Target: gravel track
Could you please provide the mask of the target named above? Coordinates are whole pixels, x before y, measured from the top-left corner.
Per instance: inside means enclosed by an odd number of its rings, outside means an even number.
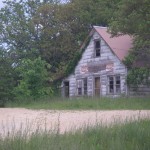
[[[93,126],[97,124],[106,125],[111,125],[115,123],[122,123],[126,121],[131,121],[139,119],[143,119],[145,118],[150,119],[150,110],[110,110],[100,111],[88,110],[84,111],[64,110],[33,110],[21,108],[1,108],[0,111],[0,134],[2,137],[7,135],[9,134],[13,134],[18,131],[24,131],[30,133],[34,132],[38,130],[46,130],[58,132],[62,134],[65,132],[72,131],[82,128],[86,126]]]

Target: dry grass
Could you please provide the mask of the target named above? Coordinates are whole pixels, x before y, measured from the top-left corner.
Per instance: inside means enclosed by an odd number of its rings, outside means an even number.
[[[99,125],[95,126],[97,127],[92,128],[86,127],[88,128],[82,127],[85,129],[83,130],[78,130],[77,132],[73,133],[66,133],[62,135],[60,134],[53,134],[46,131],[44,132],[37,131],[37,132],[32,134],[30,138],[27,135],[27,133],[22,133],[21,131],[15,136],[13,138],[8,136],[4,139],[0,139],[0,150],[148,150],[150,146],[150,141],[149,143],[150,136],[150,132],[149,128],[150,122],[149,120],[145,120],[139,121],[140,120],[131,123],[127,122],[123,125],[119,124],[114,126],[108,127],[103,127]]]

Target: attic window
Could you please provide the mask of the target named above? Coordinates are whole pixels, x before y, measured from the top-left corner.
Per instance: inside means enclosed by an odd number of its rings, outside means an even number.
[[[101,43],[99,38],[98,40],[93,41],[95,42],[95,56],[98,57],[100,56]]]

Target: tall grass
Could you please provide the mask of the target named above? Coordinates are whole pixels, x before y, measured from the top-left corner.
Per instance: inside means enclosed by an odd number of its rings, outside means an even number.
[[[16,136],[12,138],[7,137],[3,139],[0,139],[0,150],[149,150],[150,148],[150,132],[149,128],[150,124],[150,120],[143,120],[141,121],[137,121],[130,123],[129,123],[122,125],[117,125],[109,127],[105,127],[97,126],[94,128],[87,128],[81,132],[82,131],[78,131],[74,133],[66,133],[62,135],[58,134],[50,134],[47,132],[43,133],[37,132],[33,134],[30,138],[23,134]]]
[[[115,99],[109,98],[78,98],[66,99],[58,98],[42,99],[38,100],[26,99],[22,99],[24,100],[10,102],[6,104],[6,107],[23,107],[33,109],[49,109],[68,110],[76,110],[74,109],[81,110],[87,110],[85,109],[92,110],[105,110],[126,109],[134,110],[139,109],[150,109],[150,98],[128,98],[123,97],[119,98],[113,98]]]

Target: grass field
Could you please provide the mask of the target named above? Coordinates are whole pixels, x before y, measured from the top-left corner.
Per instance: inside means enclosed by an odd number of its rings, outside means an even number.
[[[54,133],[49,133],[48,131],[42,132],[42,133],[38,131],[32,134],[29,139],[27,132],[23,134],[21,130],[18,134],[10,138],[10,136],[4,138],[0,138],[0,150],[148,150],[150,147],[150,120],[145,120],[139,121],[130,122],[132,123],[127,122],[124,124],[119,124],[109,127],[102,127],[100,124],[93,128],[85,127],[83,126],[84,130],[80,130],[74,133],[66,133],[62,135]],[[70,99],[50,98],[52,99],[34,100],[23,100],[12,102],[8,102],[5,107],[22,107],[32,109],[41,109],[74,110],[127,110],[125,109],[132,110],[146,110],[150,109],[150,98],[119,98],[115,99],[103,98],[86,98]]]
[[[78,131],[75,133],[67,133],[62,135],[58,134],[52,134],[54,133],[49,134],[48,132],[42,133],[38,132],[33,134],[30,138],[26,136],[26,133],[24,134],[20,132],[17,136],[15,136],[12,138],[8,137],[4,139],[0,139],[0,150],[148,150],[150,147],[150,131],[149,129],[150,121],[146,120],[142,120],[144,121],[138,121],[130,123],[127,123],[123,125],[117,125],[110,127],[103,127],[99,126],[99,125],[94,128],[90,129],[91,128],[87,128],[83,131]]]
[[[117,98],[113,99],[109,98],[88,98],[68,99],[54,98],[39,100],[23,100],[12,102],[8,102],[5,107],[21,107],[33,109],[48,109],[67,110],[126,110],[124,109],[133,110],[141,109],[147,110],[145,109],[150,109],[150,98],[127,98],[123,97],[125,98]]]

